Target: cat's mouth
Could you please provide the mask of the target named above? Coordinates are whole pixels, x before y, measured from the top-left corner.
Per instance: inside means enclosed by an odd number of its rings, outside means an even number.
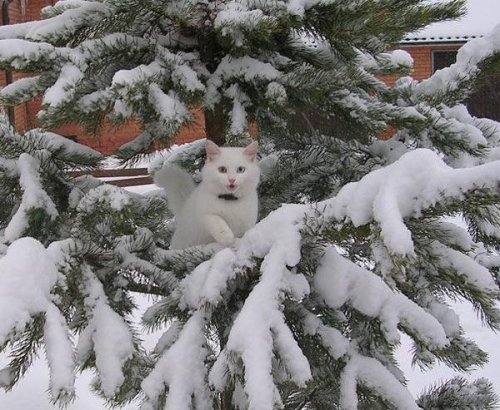
[[[234,192],[237,188],[236,184],[229,184],[228,183],[227,188],[230,192]]]

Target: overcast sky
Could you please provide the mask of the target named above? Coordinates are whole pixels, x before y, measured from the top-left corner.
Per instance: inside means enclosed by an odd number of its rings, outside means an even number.
[[[417,33],[420,36],[426,37],[437,36],[461,36],[484,35],[488,33],[498,24],[500,24],[500,0],[467,0],[467,15],[457,21],[448,22],[433,24],[427,28]]]

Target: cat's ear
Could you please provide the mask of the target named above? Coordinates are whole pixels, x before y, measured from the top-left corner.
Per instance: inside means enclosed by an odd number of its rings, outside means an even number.
[[[243,153],[247,158],[248,159],[253,162],[257,159],[256,158],[258,150],[258,143],[259,142],[255,141],[250,144],[244,149]]]
[[[207,140],[205,147],[208,160],[211,161],[215,160],[221,153],[221,150],[219,146],[213,142],[209,140]]]

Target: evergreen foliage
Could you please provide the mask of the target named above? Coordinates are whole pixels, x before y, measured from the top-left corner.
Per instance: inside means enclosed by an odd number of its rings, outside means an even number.
[[[465,335],[449,301],[469,300],[486,326],[499,331],[500,149],[500,124],[471,116],[463,104],[478,77],[500,54],[500,30],[461,49],[455,65],[420,83],[404,76],[391,88],[379,78],[385,74],[411,72],[409,55],[393,48],[404,35],[434,22],[459,17],[465,4],[460,0],[437,4],[419,0],[164,1],[110,0],[95,1],[65,0],[45,9],[45,20],[0,28],[0,68],[33,73],[0,90],[0,102],[14,105],[42,95],[41,128],[21,135],[0,116],[0,133],[0,347],[11,355],[10,366],[0,371],[0,385],[10,390],[29,368],[35,354],[44,348],[51,373],[51,399],[63,405],[74,399],[74,373],[87,368],[96,369],[95,391],[115,406],[137,399],[144,409],[341,409],[494,408],[497,399],[490,383],[483,379],[470,383],[459,377],[429,390],[416,400],[409,392],[394,355],[402,331],[414,340],[413,362],[425,369],[440,361],[461,372],[486,363],[488,355]],[[89,177],[68,178],[68,169],[97,167],[102,155],[47,131],[72,121],[97,131],[104,120],[120,125],[132,118],[144,124],[144,133],[117,152],[125,161],[147,152],[157,142],[169,144],[192,119],[190,108],[204,109],[208,138],[233,144],[248,139],[250,122],[256,122],[261,148],[260,222],[228,249],[214,244],[177,251],[167,250],[174,224],[161,191],[137,195]],[[147,352],[133,320],[139,294],[152,298],[141,320],[145,329],[160,333],[156,348]],[[194,172],[203,160],[203,141],[169,152],[164,160],[183,164]],[[457,215],[463,217],[465,228],[448,220]],[[378,139],[390,127],[395,131],[389,140]]]

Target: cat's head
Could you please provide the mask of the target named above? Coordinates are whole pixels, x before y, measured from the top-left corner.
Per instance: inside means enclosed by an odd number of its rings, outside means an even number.
[[[260,174],[260,170],[257,160],[258,142],[253,142],[244,148],[230,147],[220,147],[211,141],[207,141],[206,148],[207,159],[202,171],[203,178],[203,182],[211,192],[217,195],[224,194],[233,194],[236,196],[241,196],[248,192],[254,191],[258,185]]]

